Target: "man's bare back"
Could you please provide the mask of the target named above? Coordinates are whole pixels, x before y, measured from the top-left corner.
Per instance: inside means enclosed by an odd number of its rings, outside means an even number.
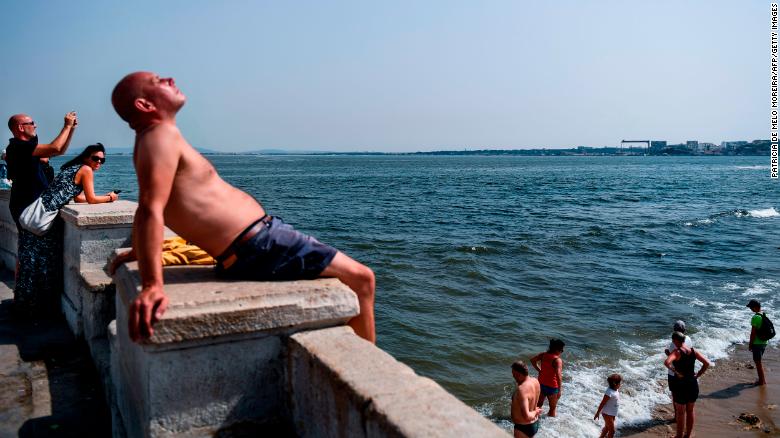
[[[512,396],[511,409],[511,418],[514,424],[514,437],[519,438],[532,437],[538,429],[538,419],[541,409],[536,407],[541,392],[539,383],[537,379],[528,375],[527,366],[517,361],[513,366],[513,376],[516,382],[516,389]]]
[[[201,155],[185,140],[176,126],[161,122],[138,135],[134,153],[134,164],[139,177],[148,180],[146,174],[156,174],[159,179],[172,177],[171,189],[163,211],[165,225],[182,237],[200,247],[214,257],[220,255],[245,228],[265,214],[264,210],[254,198],[222,180],[210,162]]]

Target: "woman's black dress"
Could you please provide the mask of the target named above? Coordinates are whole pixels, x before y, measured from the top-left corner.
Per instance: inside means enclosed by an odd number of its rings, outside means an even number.
[[[58,216],[51,228],[44,236],[38,236],[23,229],[19,230],[18,254],[19,270],[14,290],[14,311],[20,314],[36,317],[58,312],[62,290],[63,244],[63,234],[64,224]],[[74,184],[74,178],[82,164],[77,164],[61,170],[49,186],[41,195],[44,206],[47,211],[58,210],[82,191],[82,186]]]

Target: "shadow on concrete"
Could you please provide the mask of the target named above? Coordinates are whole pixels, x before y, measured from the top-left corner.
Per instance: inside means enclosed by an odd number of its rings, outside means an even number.
[[[2,349],[3,363],[8,364],[5,369],[8,374],[15,376],[18,386],[0,388],[0,396],[3,400],[5,430],[19,424],[18,437],[111,437],[110,412],[103,398],[99,377],[93,365],[85,343],[76,341],[61,316],[41,321],[22,320],[15,318],[12,312],[12,300],[4,294],[0,307],[0,346],[17,346]],[[0,280],[7,286],[13,287],[12,273],[1,271]]]

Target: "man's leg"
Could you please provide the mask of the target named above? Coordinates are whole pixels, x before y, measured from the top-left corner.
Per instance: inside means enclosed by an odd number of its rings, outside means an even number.
[[[560,396],[560,392],[559,392],[549,396],[548,399],[550,408],[548,414],[549,416],[554,417],[556,416],[556,410],[558,402]]]
[[[762,361],[762,357],[764,352],[765,346],[759,346],[753,345],[753,357],[756,367],[758,378],[756,385],[764,385],[766,384],[764,371]]]
[[[758,385],[765,385],[766,381],[765,380],[765,376],[763,367],[762,362],[761,360],[755,362],[758,376],[758,381],[755,383]]]
[[[349,325],[353,328],[357,335],[373,343],[376,342],[374,311],[375,289],[375,277],[372,270],[339,251],[328,266],[321,272],[320,277],[336,277],[356,293],[359,301],[360,314],[349,321]]]

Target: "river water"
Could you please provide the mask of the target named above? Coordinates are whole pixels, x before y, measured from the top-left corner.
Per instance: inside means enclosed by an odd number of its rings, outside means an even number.
[[[669,401],[658,382],[665,379],[662,350],[668,342],[674,320],[684,319],[696,346],[711,359],[724,358],[728,347],[747,338],[750,314],[745,305],[749,298],[760,299],[771,313],[777,307],[780,288],[780,183],[769,178],[769,157],[560,157],[432,156],[264,156],[210,155],[210,159],[224,179],[258,198],[269,212],[373,267],[377,275],[377,344],[421,374],[432,378],[485,416],[508,430],[511,383],[510,362],[544,350],[550,337],[560,337],[568,344],[563,356],[565,389],[557,418],[542,418],[542,436],[597,437],[600,425],[591,420],[611,372],[624,375],[619,425],[647,420],[655,403]],[[130,156],[109,156],[107,165],[97,175],[98,190],[123,189],[122,198],[136,200],[137,189]]]

